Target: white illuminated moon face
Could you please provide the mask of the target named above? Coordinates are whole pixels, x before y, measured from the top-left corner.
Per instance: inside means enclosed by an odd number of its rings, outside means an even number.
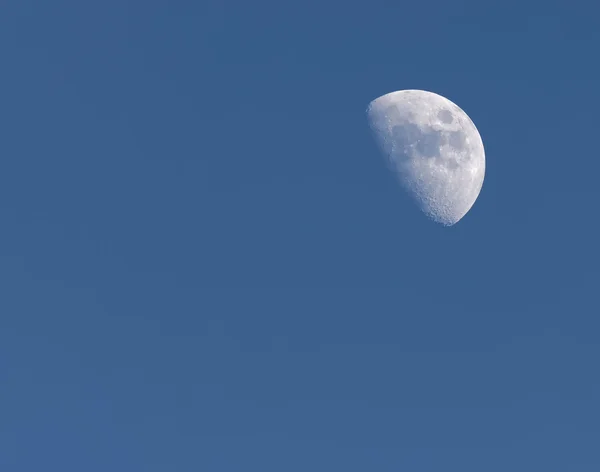
[[[476,127],[464,111],[448,99],[434,93],[417,90],[404,90],[383,95],[370,103],[367,110],[369,124],[381,150],[385,155],[392,170],[396,172],[402,185],[424,213],[437,222],[447,226],[455,224],[471,209],[482,188],[485,171],[485,155],[482,140]]]

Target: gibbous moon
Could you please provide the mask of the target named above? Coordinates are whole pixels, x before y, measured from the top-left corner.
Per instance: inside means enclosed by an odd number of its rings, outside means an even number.
[[[436,222],[446,226],[454,225],[471,209],[482,188],[485,171],[485,154],[482,140],[474,124],[464,111],[451,101],[435,93],[418,90],[406,90],[389,93],[374,100],[368,106],[367,113],[369,124],[380,149],[388,161],[390,167],[397,175],[402,186],[426,215]]]

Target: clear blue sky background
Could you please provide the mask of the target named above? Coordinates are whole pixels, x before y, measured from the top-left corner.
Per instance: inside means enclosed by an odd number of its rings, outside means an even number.
[[[182,1],[132,0],[4,0],[0,9],[0,469],[7,472],[314,471],[597,472],[600,468],[600,353],[598,181],[599,63],[598,2],[436,0],[419,2],[235,0]],[[428,221],[406,200],[370,137],[364,112],[369,101],[386,92],[410,88],[432,90],[462,106],[477,125],[487,150],[487,171],[482,193],[470,213],[454,227],[444,228]]]

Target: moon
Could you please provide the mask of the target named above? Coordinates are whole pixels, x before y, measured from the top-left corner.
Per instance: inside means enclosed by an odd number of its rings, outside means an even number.
[[[403,90],[386,94],[370,102],[367,111],[368,122],[379,148],[386,158],[390,169],[396,173],[402,186],[421,210],[432,220],[445,226],[455,225],[470,210],[478,197],[482,187],[485,173],[485,154],[482,139],[475,125],[464,111],[451,101],[435,93],[419,90]]]

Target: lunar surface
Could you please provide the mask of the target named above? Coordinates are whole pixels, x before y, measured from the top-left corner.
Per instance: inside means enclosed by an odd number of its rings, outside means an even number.
[[[406,90],[389,93],[374,100],[368,106],[367,113],[369,124],[380,149],[385,156],[391,169],[396,173],[402,186],[426,215],[436,222],[446,226],[454,225],[471,209],[482,188],[485,171],[485,154],[482,140],[474,124],[464,111],[451,101],[435,93],[418,90]]]

